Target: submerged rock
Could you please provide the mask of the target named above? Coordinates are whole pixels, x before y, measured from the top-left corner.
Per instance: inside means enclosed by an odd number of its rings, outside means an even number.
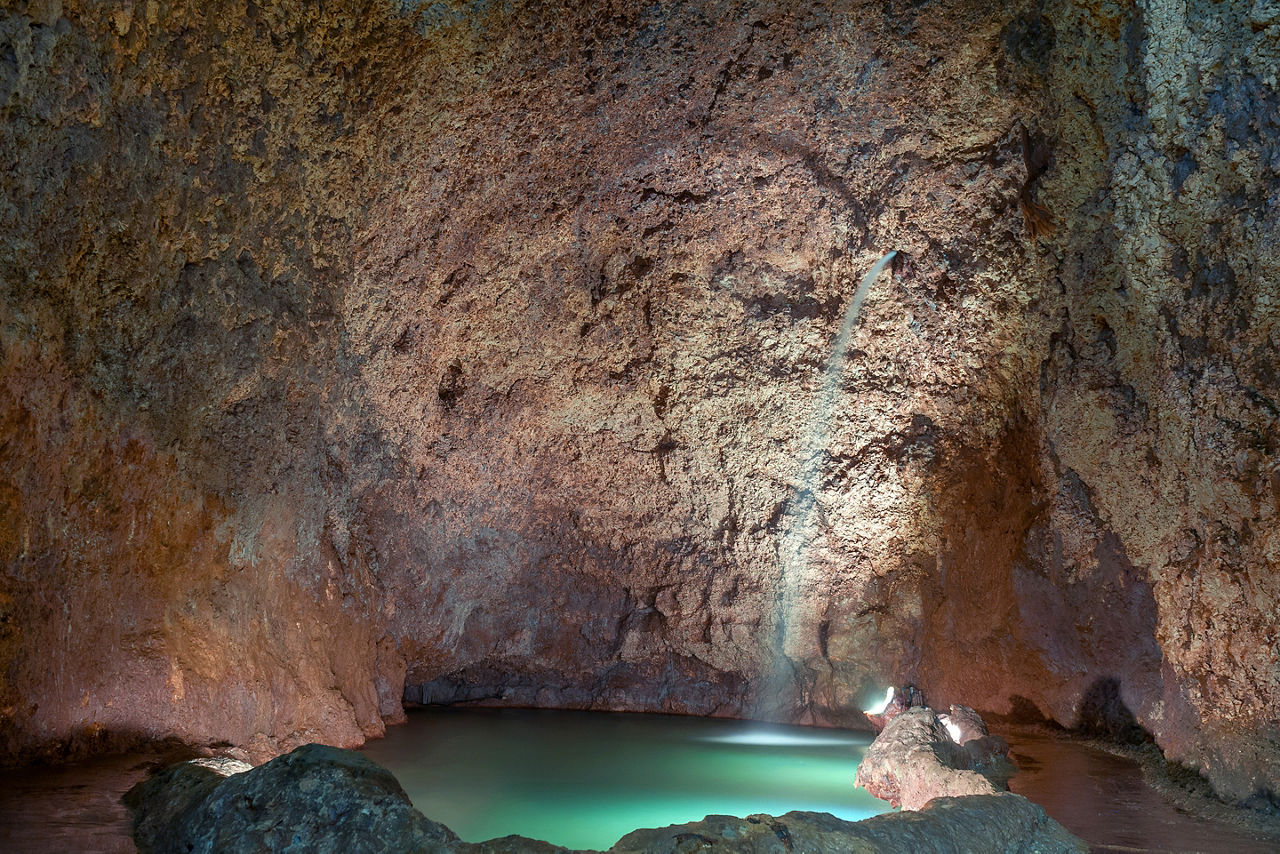
[[[1008,758],[1009,747],[1000,737],[987,735],[969,737],[962,745],[954,741],[946,725],[932,709],[917,706],[894,717],[871,745],[856,772],[855,783],[876,797],[907,810],[918,810],[931,800],[939,797],[993,794],[1007,789],[1007,779],[1015,770]],[[964,731],[971,736],[986,730],[967,719]]]
[[[124,798],[132,813],[135,843],[146,854],[170,852],[344,852],[426,852],[448,854],[568,854],[565,848],[515,835],[479,843],[465,843],[444,825],[431,821],[414,808],[392,773],[357,752],[309,744],[255,769],[231,760],[197,760],[172,766],[131,789]],[[1087,848],[1036,805],[1016,795],[1006,793],[980,797],[941,798],[919,813],[890,814],[859,822],[848,822],[826,813],[792,812],[782,816],[709,816],[699,822],[633,831],[608,850],[610,854],[652,854],[710,850],[728,852],[811,852],[1004,851],[1076,852]]]

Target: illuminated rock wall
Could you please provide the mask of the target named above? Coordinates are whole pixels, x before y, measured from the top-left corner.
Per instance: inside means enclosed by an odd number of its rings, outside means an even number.
[[[360,103],[353,65],[377,36],[354,18],[316,13],[309,4],[222,9],[215,4],[45,3],[5,14],[0,59],[4,164],[0,393],[0,729],[8,753],[69,739],[73,751],[159,734],[251,745],[258,755],[317,737],[348,745],[378,733],[400,695],[394,646],[379,647],[381,599],[366,555],[350,536],[345,464],[352,439],[339,427],[348,399],[343,367],[341,297],[352,270],[350,235],[360,219],[362,182],[350,98]],[[379,703],[377,673],[397,683]]]
[[[918,682],[930,696],[1002,712],[1031,705],[1068,725],[1121,701],[1170,750],[1238,797],[1275,782],[1276,498],[1275,250],[1276,132],[1267,75],[1277,22],[1231,3],[1177,8],[1153,1],[1132,8],[944,3],[425,4],[322,13],[314,4],[38,4],[4,22],[4,183],[0,392],[0,647],[3,729],[11,755],[59,741],[162,734],[251,745],[261,756],[313,737],[347,744],[378,732],[406,686],[409,698],[737,715],[768,709],[794,719],[844,723],[887,680]],[[889,248],[902,254],[865,303],[815,486],[799,482],[815,398],[836,325],[861,275]],[[816,503],[786,660],[773,647],[783,543],[808,488]],[[1026,214],[1044,210],[1055,227],[1032,237]],[[1165,41],[1195,46],[1170,64]]]
[[[1280,611],[1280,407],[1277,348],[1280,338],[1280,104],[1275,85],[1280,49],[1280,5],[1273,3],[1150,2],[1125,10],[1109,4],[1050,4],[1058,40],[1048,81],[1048,123],[1055,141],[1054,168],[1043,180],[1043,202],[1064,216],[1052,246],[1059,310],[1043,369],[1042,467],[1050,526],[1038,535],[1037,576],[1067,590],[1092,588],[1095,604],[1133,597],[1139,584],[1150,585],[1157,606],[1149,615],[1162,659],[1158,681],[1125,684],[1125,700],[1170,755],[1208,772],[1221,791],[1240,798],[1280,790]],[[1110,631],[1087,607],[1074,621],[1082,635]]]

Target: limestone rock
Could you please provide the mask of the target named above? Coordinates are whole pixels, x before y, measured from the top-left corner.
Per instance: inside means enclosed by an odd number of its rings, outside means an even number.
[[[132,815],[132,833],[142,851],[160,851],[178,848],[179,843],[175,842],[175,829],[184,827],[194,820],[195,812],[219,784],[229,776],[251,770],[253,766],[240,760],[221,758],[201,758],[172,765],[130,789],[123,798]]]
[[[306,745],[250,771],[246,766],[211,768],[207,760],[196,760],[171,768],[130,790],[125,799],[133,814],[134,839],[144,852],[305,852],[314,851],[399,852],[438,850],[457,842],[457,837],[446,828],[426,819],[413,807],[392,774],[358,753],[319,745]]]
[[[883,730],[889,721],[909,708],[926,705],[920,692],[913,686],[907,686],[903,689],[890,688],[883,703],[878,706],[872,707],[872,711],[863,711],[868,722],[877,733]]]
[[[1009,747],[999,738],[988,736],[969,740],[963,745],[956,743],[933,710],[926,707],[914,707],[894,717],[871,744],[856,771],[855,783],[876,797],[907,810],[917,810],[936,797],[990,794],[1007,789],[1007,779],[1012,770],[1008,757]]]
[[[778,817],[762,815],[739,818],[712,815],[701,821],[658,829],[636,831],[626,836],[610,849],[610,854],[680,854],[704,851],[740,854],[781,854],[785,852],[871,854],[934,852],[941,854],[967,854],[971,852],[1063,854],[1088,851],[1088,846],[1047,815],[1040,807],[1015,794],[999,794],[937,798],[921,811],[884,815],[854,823],[841,820],[826,813],[794,812]]]
[[[948,713],[938,714],[938,719],[942,722],[953,742],[959,745],[963,745],[972,740],[985,738],[990,735],[986,725],[981,716],[973,709],[964,705],[951,704]]]

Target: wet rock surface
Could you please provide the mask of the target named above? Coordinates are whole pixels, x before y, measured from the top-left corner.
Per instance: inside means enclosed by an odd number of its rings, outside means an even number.
[[[895,716],[871,744],[856,771],[855,784],[866,789],[874,796],[906,810],[919,810],[936,797],[994,794],[1008,789],[1007,781],[1015,770],[1008,757],[1009,747],[1001,738],[984,734],[957,743],[934,711],[926,707],[913,707]]]
[[[882,685],[909,682],[988,711],[1032,707],[1063,724],[1152,734],[1168,755],[1207,775],[1225,796],[1267,805],[1280,787],[1278,375],[1277,230],[1276,18],[1268,3],[972,3],[684,3],[628,8],[602,4],[370,4],[358,13],[299,2],[115,5],[65,0],[3,12],[0,246],[0,746],[6,758],[81,752],[160,735],[240,745],[258,760],[314,739],[354,745],[397,717],[405,685],[416,699],[780,717],[851,724]],[[888,248],[901,256],[865,304],[816,483],[801,483],[811,405],[839,316],[860,275]],[[783,536],[810,541],[784,651],[775,648]],[[789,689],[779,703],[760,688],[779,671]]]
[[[919,812],[889,814],[853,823],[822,813],[794,812],[778,817],[752,816],[745,819],[712,815],[700,822],[627,834],[609,854],[669,854],[698,851],[750,852],[757,854],[795,852],[946,852],[1086,852],[1090,848],[1047,815],[1040,807],[1017,795],[1004,793],[937,799]]]

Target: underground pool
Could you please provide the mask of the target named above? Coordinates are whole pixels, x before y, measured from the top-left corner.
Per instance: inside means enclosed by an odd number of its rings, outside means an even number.
[[[362,751],[395,774],[419,811],[452,829],[468,842],[517,834],[573,848],[606,849],[631,830],[699,820],[710,814],[783,814],[792,810],[826,811],[851,821],[885,812],[888,806],[852,785],[855,768],[871,738],[867,734],[730,720],[654,715],[486,709],[423,709],[411,711],[408,725],[390,728],[385,739],[369,742]]]
[[[653,715],[434,707],[410,710],[407,724],[388,728],[386,739],[371,741],[361,750],[394,773],[418,808],[471,842],[517,833],[574,848],[606,849],[631,830],[699,820],[708,814],[783,814],[792,809],[825,811],[853,821],[885,811],[885,805],[852,786],[854,771],[870,738],[868,734],[717,719]],[[1010,742],[1020,771],[1011,781],[1012,790],[1033,800],[1097,850],[1141,852],[1221,852],[1263,854],[1280,851],[1280,829],[1275,821],[1202,798],[1195,800],[1154,789],[1141,764],[1047,727],[998,727]],[[156,748],[61,767],[0,770],[0,851],[64,852],[70,849],[106,852],[135,852],[121,795],[155,769],[190,756],[190,750]]]

